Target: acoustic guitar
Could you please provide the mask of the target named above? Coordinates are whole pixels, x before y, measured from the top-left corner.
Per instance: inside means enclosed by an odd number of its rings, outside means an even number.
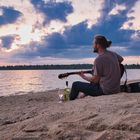
[[[78,72],[71,72],[60,74],[58,76],[59,79],[67,78],[68,76],[76,74],[80,74],[82,72],[80,71],[76,71]],[[125,69],[123,64],[120,64],[121,76],[122,77],[124,73]],[[82,71],[83,73],[92,74],[93,74],[93,70],[88,70],[86,71]]]

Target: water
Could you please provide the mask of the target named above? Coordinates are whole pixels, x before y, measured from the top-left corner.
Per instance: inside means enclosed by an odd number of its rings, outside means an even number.
[[[60,79],[58,79],[58,74],[67,72],[76,71],[80,71],[78,70],[20,70],[22,71],[18,70],[12,71],[8,70],[10,71],[0,71],[0,96],[12,95],[19,94],[25,94],[31,92],[45,92],[49,90],[56,89],[62,89],[65,87],[65,83],[67,79],[69,81],[69,85],[71,88],[72,83],[77,80],[84,81],[84,80],[77,75],[72,75],[67,78],[62,80]],[[140,69],[134,69],[132,70],[127,70],[128,76],[128,80],[131,80],[140,79]],[[125,76],[123,76],[122,80],[125,79]]]

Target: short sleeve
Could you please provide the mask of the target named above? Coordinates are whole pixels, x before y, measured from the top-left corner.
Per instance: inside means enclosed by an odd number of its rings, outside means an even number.
[[[122,58],[122,56],[121,56],[114,52],[114,53],[117,57],[117,58],[119,62]]]
[[[96,58],[98,59],[95,59],[94,66],[94,75],[99,76],[101,77],[103,74],[103,67],[101,62],[100,59]]]

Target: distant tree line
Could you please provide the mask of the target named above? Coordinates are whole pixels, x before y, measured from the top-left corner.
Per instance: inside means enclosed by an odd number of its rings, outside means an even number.
[[[140,69],[140,64],[135,64],[127,65],[126,63],[125,68],[128,69]]]
[[[12,65],[8,66],[0,66],[0,70],[55,70],[59,69],[57,70],[62,69],[92,69],[93,65],[91,64],[72,64],[68,65],[22,65],[10,66]],[[138,64],[132,64],[130,65],[125,65],[125,68],[128,69],[140,69],[140,65]]]
[[[92,65],[90,64],[71,64],[69,65],[23,65],[9,66],[0,66],[0,70],[47,70],[48,68],[48,70],[63,69],[91,69],[92,67]]]

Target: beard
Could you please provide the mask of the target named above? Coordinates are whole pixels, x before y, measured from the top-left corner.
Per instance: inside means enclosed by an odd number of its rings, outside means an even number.
[[[96,48],[94,48],[93,52],[96,53],[98,53],[98,49]]]

